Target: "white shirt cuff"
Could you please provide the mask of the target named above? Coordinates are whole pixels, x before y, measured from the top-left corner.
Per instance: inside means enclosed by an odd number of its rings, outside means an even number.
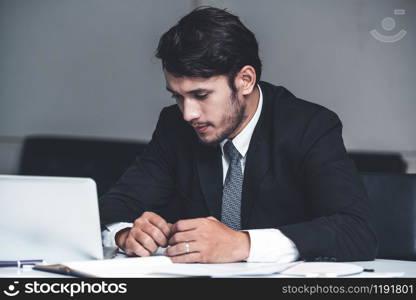
[[[115,237],[118,232],[123,229],[132,227],[133,225],[132,223],[122,222],[117,222],[119,223],[114,223],[104,226],[107,228],[106,229],[102,231],[102,239],[103,247],[118,248],[117,243],[116,245]]]
[[[249,262],[268,262],[287,263],[295,261],[299,258],[299,253],[294,243],[288,238],[278,229],[256,229],[252,230],[244,230],[249,233],[250,239],[250,251],[249,256],[246,261]]]

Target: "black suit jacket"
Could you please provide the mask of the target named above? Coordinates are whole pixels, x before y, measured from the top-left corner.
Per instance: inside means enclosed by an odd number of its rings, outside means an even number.
[[[377,241],[369,222],[369,201],[354,165],[347,155],[342,138],[342,125],[336,114],[321,106],[297,98],[283,87],[277,87],[265,82],[259,82],[263,95],[263,105],[260,118],[254,131],[247,153],[243,184],[241,216],[243,229],[276,228],[293,241],[299,251],[301,259],[326,261],[370,260],[375,258]],[[183,120],[181,112],[175,104],[162,110],[152,138],[145,151],[125,173],[109,192],[100,198],[101,225],[123,221],[131,222],[145,211],[154,211],[172,222],[180,219],[213,216],[220,220],[223,178],[220,146],[213,147],[201,144],[191,126]]]

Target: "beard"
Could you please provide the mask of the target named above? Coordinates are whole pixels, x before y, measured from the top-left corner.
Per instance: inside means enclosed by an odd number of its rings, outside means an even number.
[[[203,139],[198,135],[200,142],[205,145],[210,146],[216,146],[219,144],[229,136],[245,121],[247,117],[245,113],[246,111],[246,105],[245,101],[240,101],[240,100],[235,92],[233,92],[229,100],[229,109],[224,116],[222,123],[227,124],[225,128],[220,132],[215,134],[214,140],[207,141]]]

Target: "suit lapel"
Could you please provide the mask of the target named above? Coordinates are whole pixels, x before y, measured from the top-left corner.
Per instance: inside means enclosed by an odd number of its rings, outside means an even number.
[[[241,209],[242,219],[242,224],[243,228],[247,228],[252,206],[258,195],[261,183],[266,173],[269,169],[271,165],[271,155],[268,141],[261,135],[253,137],[247,154],[245,166],[243,187],[242,194],[242,205]]]
[[[242,205],[241,209],[242,223],[243,230],[247,228],[249,222],[250,214],[254,202],[257,198],[259,193],[260,187],[265,175],[271,166],[272,164],[271,138],[270,129],[272,121],[270,117],[271,110],[271,97],[267,88],[261,85],[263,96],[263,105],[261,114],[258,122],[252,136],[246,158],[244,174],[244,180],[242,194]]]
[[[223,186],[223,176],[221,151],[220,146],[214,147],[205,146],[199,143],[196,145],[196,161],[200,182],[200,186],[208,208],[211,215],[218,219],[221,219],[221,209]]]

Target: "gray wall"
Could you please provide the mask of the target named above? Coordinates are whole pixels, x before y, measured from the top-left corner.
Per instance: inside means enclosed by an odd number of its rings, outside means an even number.
[[[59,134],[148,140],[154,128],[160,109],[172,102],[165,90],[159,62],[153,55],[158,39],[162,33],[195,5],[208,4],[224,7],[241,16],[244,23],[254,31],[259,40],[264,67],[263,79],[287,87],[297,96],[326,106],[336,111],[344,122],[344,139],[348,148],[357,150],[400,151],[410,163],[413,171],[416,154],[416,117],[415,58],[416,2],[411,0],[394,1],[388,0],[266,0],[260,1],[238,0],[211,1],[111,0],[74,0],[70,1],[44,0],[0,0],[0,173],[12,173],[16,171],[20,144],[23,137],[29,134]],[[403,29],[408,32],[403,39],[394,43],[385,43],[377,40],[369,33],[376,28],[380,33],[393,35]],[[381,21],[386,17],[393,17],[397,26],[390,32],[382,28]],[[405,9],[405,15],[394,15],[394,9]]]
[[[416,117],[416,87],[416,37],[416,1],[368,0],[318,0],[262,1],[241,0],[230,1],[230,6],[251,27],[257,32],[265,64],[264,79],[287,86],[299,97],[322,104],[336,111],[344,122],[344,139],[349,148],[368,150],[392,150],[407,151],[416,150]],[[376,29],[383,33],[380,23],[384,17],[395,17],[397,29],[404,28],[409,32],[403,39],[395,43],[383,43],[370,36],[369,30]],[[397,8],[405,9],[407,13],[403,16],[394,16],[393,10]]]
[[[54,134],[125,138],[141,140],[149,140],[161,108],[172,102],[167,95],[159,61],[153,55],[160,35],[191,8],[191,1],[129,0],[74,0],[70,1],[56,0],[1,0],[0,5],[0,173],[15,173],[22,139],[27,134]]]

